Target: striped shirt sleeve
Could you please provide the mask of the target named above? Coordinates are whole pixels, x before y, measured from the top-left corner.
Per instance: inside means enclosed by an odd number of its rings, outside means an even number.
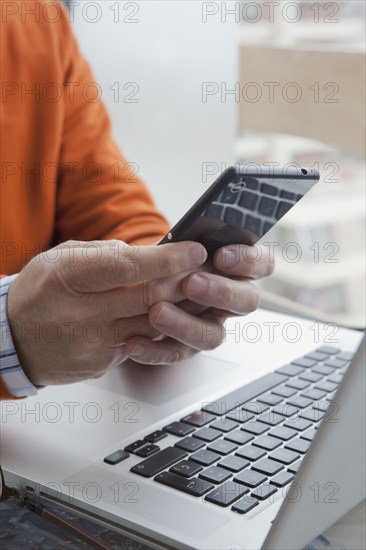
[[[7,311],[7,303],[8,293],[10,285],[17,275],[18,274],[6,277],[0,279],[0,322],[1,329],[0,340],[0,376],[5,386],[14,397],[25,397],[37,394],[37,389],[29,380],[25,374],[20,364],[15,348],[8,320]]]

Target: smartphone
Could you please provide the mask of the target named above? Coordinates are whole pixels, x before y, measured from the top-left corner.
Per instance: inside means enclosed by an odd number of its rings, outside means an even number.
[[[314,169],[306,169],[292,166],[281,168],[265,167],[256,165],[237,165],[226,169],[171,230],[158,244],[182,241],[195,241],[201,243],[207,250],[210,257],[220,247],[231,244],[239,244],[254,245],[262,237],[292,208],[297,204],[319,179],[319,173]]]

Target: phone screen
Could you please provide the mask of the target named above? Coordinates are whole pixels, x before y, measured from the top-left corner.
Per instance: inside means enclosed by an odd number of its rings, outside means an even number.
[[[170,232],[161,243],[191,240],[202,243],[211,255],[216,249],[229,244],[244,244],[253,245],[272,228],[274,224],[284,216],[304,195],[318,180],[319,176],[317,172],[301,169],[293,173],[288,171],[269,174],[262,171],[258,176],[243,174],[237,169],[232,168],[225,171]]]

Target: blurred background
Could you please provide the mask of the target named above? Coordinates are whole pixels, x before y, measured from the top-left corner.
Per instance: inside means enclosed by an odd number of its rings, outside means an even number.
[[[149,186],[157,204],[173,225],[225,167],[233,163],[296,163],[305,167],[317,167],[321,174],[321,181],[303,200],[263,241],[272,243],[276,259],[276,273],[263,283],[264,305],[280,311],[293,312],[327,322],[358,326],[365,326],[365,4],[362,0],[307,2],[303,1],[209,2],[183,0],[107,1],[92,2],[83,0],[67,2],[71,20],[83,51],[91,64],[112,118],[115,136],[126,156]]]

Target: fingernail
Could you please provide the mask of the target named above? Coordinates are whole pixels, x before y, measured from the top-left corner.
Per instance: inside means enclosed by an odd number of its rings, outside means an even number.
[[[143,355],[145,351],[145,347],[141,344],[138,343],[133,346],[128,354],[129,356],[138,357]]]
[[[201,245],[197,245],[190,248],[189,253],[189,260],[192,266],[197,266],[201,265],[206,261],[207,257],[207,253],[206,249],[202,246]]]
[[[224,248],[222,252],[222,262],[224,266],[231,267],[237,264],[239,259],[239,255],[238,255],[237,251],[232,250],[227,248]]]
[[[200,296],[204,294],[208,288],[209,282],[206,277],[202,276],[198,274],[194,274],[189,280],[187,287],[187,289],[188,293],[192,296]]]
[[[162,327],[171,327],[171,325],[175,322],[176,318],[176,316],[169,306],[163,306],[157,316],[155,320],[155,324],[157,324]]]

